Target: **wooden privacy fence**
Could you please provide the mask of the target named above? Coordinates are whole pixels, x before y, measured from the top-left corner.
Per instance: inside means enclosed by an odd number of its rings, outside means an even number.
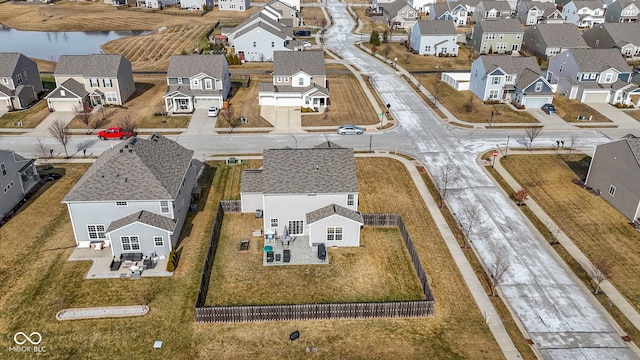
[[[217,247],[223,217],[225,212],[240,212],[240,200],[220,201],[213,226],[211,240],[205,261],[199,290],[194,309],[195,321],[199,323],[240,322],[328,319],[357,318],[425,317],[434,315],[435,302],[426,275],[412,240],[405,226],[400,214],[362,214],[365,226],[390,226],[398,228],[402,236],[423,291],[426,300],[391,302],[361,303],[288,304],[276,305],[226,306],[204,306],[208,290],[209,280]]]

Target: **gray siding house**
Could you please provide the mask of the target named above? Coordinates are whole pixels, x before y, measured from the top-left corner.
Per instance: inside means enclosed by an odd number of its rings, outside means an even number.
[[[358,211],[358,186],[353,149],[340,147],[333,143],[327,142],[313,148],[303,149],[264,149],[263,169],[244,170],[241,181],[241,201],[243,213],[251,213],[262,209],[264,230],[279,234],[287,233],[291,236],[306,237],[311,248],[323,242],[327,246],[360,246],[360,228],[363,224],[362,216]]]
[[[40,179],[35,166],[35,159],[28,159],[24,158],[10,150],[4,150],[0,149],[0,186],[3,190],[0,193],[0,221],[16,206],[21,202],[32,188],[38,183]]]
[[[585,184],[597,192],[608,202],[630,220],[634,221],[638,219],[640,210],[640,139],[632,135],[628,135],[619,140],[597,146],[591,161]]]
[[[517,19],[498,19],[494,20],[482,20],[475,24],[468,40],[468,44],[473,50],[482,54],[491,53],[510,53],[514,51],[518,52],[521,48],[524,31],[522,29],[520,23]]]
[[[383,20],[390,29],[403,29],[408,33],[411,29],[419,17],[418,11],[410,6],[405,0],[397,0],[393,2],[382,5]]]
[[[328,105],[329,93],[327,86],[324,52],[316,50],[307,51],[278,51],[274,53],[274,64],[273,77],[271,82],[260,83],[258,96],[260,105],[313,107],[323,111]]]
[[[38,100],[38,94],[44,90],[38,68],[37,63],[20,53],[14,52],[0,52],[0,108],[11,111],[24,109],[34,102]]]
[[[564,23],[564,17],[560,11],[555,6],[553,2],[530,1],[524,0],[519,2],[517,9],[517,16],[523,25],[532,25],[540,23]]]
[[[512,9],[507,1],[488,0],[484,0],[479,3],[476,7],[475,11],[471,17],[471,21],[476,22],[485,19],[494,19],[505,18],[510,17],[512,13]]]
[[[626,0],[620,0],[612,2],[606,9],[605,16],[606,22],[611,23],[637,23],[640,19],[640,6],[636,1]]]
[[[545,60],[568,49],[575,48],[588,48],[587,44],[584,40],[580,31],[572,24],[540,24],[534,25],[525,31],[523,40],[522,49],[533,55],[541,58]]]
[[[170,62],[167,74],[167,90],[164,96],[165,107],[167,112],[174,113],[191,113],[198,108],[204,109],[214,106],[221,108],[228,97],[231,89],[230,76],[228,69],[228,64],[225,56],[220,54],[216,55],[174,55],[170,58]]]
[[[593,48],[609,49],[614,48],[618,49],[623,56],[628,60],[636,60],[640,59],[640,23],[603,23],[585,31],[582,35],[587,44]]]
[[[139,253],[161,257],[167,255],[177,244],[191,201],[192,191],[196,183],[198,170],[192,160],[193,152],[158,134],[154,134],[149,139],[133,138],[122,142],[102,154],[61,201],[67,205],[77,246],[81,248],[96,247],[110,247],[114,257],[118,257],[124,253]]]
[[[120,55],[96,54],[92,55],[66,55],[60,56],[54,72],[56,88],[46,97],[50,111],[75,111],[78,106],[83,106],[87,109],[103,104],[123,105],[135,91],[135,86],[131,64],[124,56]]]

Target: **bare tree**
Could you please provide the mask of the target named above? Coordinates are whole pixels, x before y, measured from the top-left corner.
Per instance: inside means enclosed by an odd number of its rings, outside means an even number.
[[[79,119],[87,128],[87,134],[91,133],[90,125],[91,117],[91,113],[85,110],[84,106],[80,105],[81,106],[75,105],[73,111],[75,116],[79,118]]]
[[[391,44],[387,42],[386,42],[383,48],[383,53],[385,57],[385,59],[388,58],[389,55],[391,51]]]
[[[475,99],[474,95],[469,95],[469,96],[465,102],[464,106],[466,112],[473,112],[473,111],[475,107]]]
[[[437,102],[440,96],[440,93],[442,81],[440,79],[436,79],[436,80],[433,87],[433,107],[436,108],[437,106]]]
[[[434,179],[435,183],[439,196],[439,207],[443,208],[447,193],[450,188],[451,184],[457,177],[457,168],[453,163],[453,159],[449,157],[446,162],[444,166],[438,169]]]
[[[494,249],[494,258],[492,263],[488,267],[488,271],[489,279],[491,290],[491,296],[493,297],[497,296],[497,287],[503,282],[504,276],[509,267],[509,263],[506,254],[503,250],[498,250]]]
[[[59,119],[54,121],[49,128],[49,132],[63,147],[67,158],[69,157],[67,147],[70,142],[71,138],[69,131],[66,127],[65,121]]]
[[[127,131],[135,133],[136,129],[136,121],[132,119],[128,116],[124,117],[118,121],[118,125],[123,131]]]
[[[49,151],[49,147],[41,140],[43,139],[37,139],[37,141],[35,145],[34,146],[34,157],[47,160],[51,158],[51,152]]]
[[[594,290],[594,294],[598,294],[603,281],[612,276],[615,264],[614,262],[607,258],[601,256],[601,257],[596,258],[588,270],[589,275],[590,275],[596,284],[596,288]]]
[[[578,138],[577,135],[573,135],[569,137],[568,145],[569,155],[573,155],[572,154],[575,149],[575,146]]]
[[[109,120],[105,117],[94,117],[93,121],[91,123],[92,131],[94,131],[99,128],[105,127],[109,122]]]
[[[238,120],[234,115],[235,111],[233,110],[235,109],[230,102],[227,107],[221,110],[222,116],[229,128],[229,133],[232,133],[233,129],[237,126],[239,121]]]
[[[470,247],[471,239],[474,231],[477,224],[484,221],[484,217],[482,212],[482,208],[479,201],[475,201],[464,204],[461,213],[461,218],[459,219],[461,228],[465,243],[465,247]]]
[[[527,138],[529,142],[528,147],[529,150],[531,150],[533,141],[539,136],[543,128],[539,127],[530,127],[525,129],[526,138]]]

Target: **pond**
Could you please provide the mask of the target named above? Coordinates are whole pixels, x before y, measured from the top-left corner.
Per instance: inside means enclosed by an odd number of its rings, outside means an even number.
[[[29,57],[47,60],[56,61],[60,55],[83,55],[101,53],[101,45],[112,40],[128,36],[149,34],[151,31],[115,31],[93,32],[55,32],[21,31],[0,26],[0,52],[20,52]]]

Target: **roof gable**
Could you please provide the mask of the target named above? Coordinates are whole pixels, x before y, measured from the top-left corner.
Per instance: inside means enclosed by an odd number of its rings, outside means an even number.
[[[60,56],[55,68],[54,76],[67,76],[96,77],[109,77],[113,78],[117,77],[120,69],[128,60],[121,55],[94,54],[92,55],[64,55]]]
[[[166,77],[171,78],[183,77],[190,78],[203,73],[211,77],[218,79],[222,79],[222,73],[227,66],[227,61],[225,56],[221,54],[211,55],[195,54],[191,55],[171,55],[169,66]]]
[[[432,21],[419,21],[417,22],[421,35],[425,36],[432,35],[457,35],[456,31],[455,26],[452,21],[448,20],[434,20]]]
[[[569,23],[551,24],[546,24],[536,24],[526,32],[533,32],[537,31],[547,46],[561,46],[565,48],[576,47],[588,47],[581,33],[574,24]]]
[[[482,61],[482,62],[487,73],[490,73],[499,68],[507,74],[517,75],[523,70],[527,68],[531,69],[540,73],[540,68],[535,57],[514,57],[510,55],[482,55],[475,61]]]
[[[326,72],[323,52],[318,50],[311,50],[307,51],[274,51],[273,70],[273,75],[286,75],[290,76],[299,72],[303,72],[312,76],[317,75],[326,75]]]
[[[577,65],[580,72],[601,72],[612,68],[622,72],[631,72],[631,68],[624,59],[619,50],[615,49],[570,49],[555,56],[559,56],[563,54],[568,57],[572,56]]]
[[[26,57],[22,54],[17,52],[0,52],[0,77],[12,77],[15,71],[15,69],[21,57]]]
[[[350,220],[360,224],[364,224],[362,216],[360,213],[335,204],[331,204],[313,211],[306,214],[306,218],[307,224],[311,225],[316,222],[333,216],[339,216]]]
[[[109,233],[122,228],[138,223],[153,227],[173,233],[176,226],[176,220],[145,210],[139,211],[116,220],[112,221],[105,233]]]

